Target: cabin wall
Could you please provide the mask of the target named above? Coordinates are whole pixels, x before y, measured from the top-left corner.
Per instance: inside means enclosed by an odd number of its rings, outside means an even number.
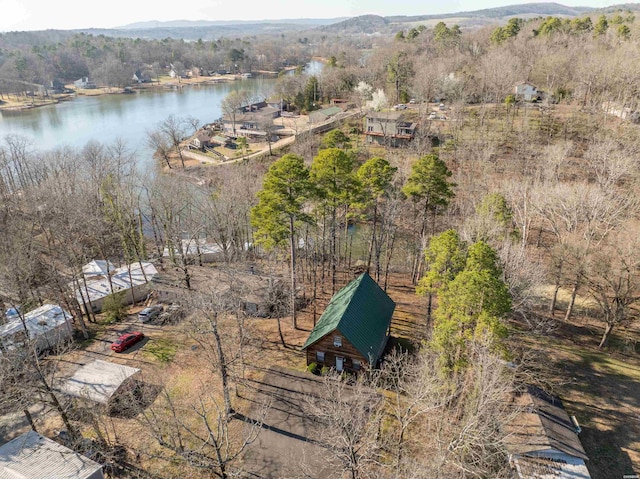
[[[307,358],[307,364],[316,363],[320,367],[324,366],[336,368],[336,357],[340,357],[344,358],[343,369],[347,371],[357,371],[359,368],[354,366],[354,360],[359,361],[361,369],[368,366],[368,359],[364,358],[348,340],[339,331],[335,331],[328,334],[318,341],[307,348],[306,352]],[[334,345],[334,337],[339,335],[343,344],[339,347]],[[324,352],[324,361],[317,360],[317,352]]]

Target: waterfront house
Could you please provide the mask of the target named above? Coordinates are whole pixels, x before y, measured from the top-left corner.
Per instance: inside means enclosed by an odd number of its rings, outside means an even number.
[[[96,87],[95,83],[92,81],[87,77],[82,77],[74,82],[74,86],[78,89],[95,89]]]
[[[243,106],[236,111],[235,114],[228,114],[223,117],[223,125],[224,133],[230,136],[243,136],[252,139],[266,138],[267,132],[265,128],[265,124],[273,124],[273,119],[280,117],[280,109],[270,105],[265,102],[258,102]],[[281,129],[282,125],[273,125],[273,129]]]
[[[211,139],[209,135],[206,131],[201,130],[192,138],[190,142],[190,146],[197,149],[202,150],[211,146]]]
[[[363,273],[335,294],[302,348],[306,350],[307,364],[332,367],[339,371],[358,371],[364,366],[375,367],[380,359],[388,341],[390,324],[396,304],[367,273]]]
[[[141,84],[142,83],[147,83],[151,82],[151,75],[147,72],[143,72],[142,70],[138,69],[133,73],[132,80],[137,83]]]

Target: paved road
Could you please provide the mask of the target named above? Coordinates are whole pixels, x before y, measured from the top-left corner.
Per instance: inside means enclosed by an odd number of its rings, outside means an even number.
[[[256,441],[250,445],[245,455],[245,470],[249,478],[275,479],[305,477],[304,472],[312,472],[314,477],[320,477],[328,479],[337,479],[335,472],[337,468],[330,465],[330,453],[316,441],[318,437],[318,426],[309,417],[306,411],[308,397],[317,395],[321,387],[321,379],[309,374],[278,367],[272,367],[261,382],[256,381],[252,384],[257,390],[255,397],[256,405],[250,414],[256,414],[262,404],[270,404],[270,408],[264,421],[263,427]]]

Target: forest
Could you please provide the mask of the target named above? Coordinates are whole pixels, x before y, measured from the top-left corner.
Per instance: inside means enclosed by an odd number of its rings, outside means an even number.
[[[259,477],[324,477],[315,466],[320,454],[337,478],[514,478],[507,448],[510,421],[520,412],[507,397],[532,385],[562,396],[567,409],[580,420],[589,473],[595,478],[618,478],[640,469],[639,395],[640,205],[636,191],[640,177],[638,107],[640,76],[640,31],[633,12],[622,10],[589,17],[515,19],[471,30],[443,22],[400,29],[392,35],[330,34],[324,30],[211,41],[119,39],[81,34],[12,33],[0,35],[0,94],[14,94],[28,84],[91,76],[106,85],[123,86],[137,67],[164,72],[169,63],[212,70],[233,62],[244,71],[302,65],[313,57],[326,60],[321,74],[280,75],[273,95],[305,112],[318,107],[313,100],[346,99],[356,114],[325,134],[299,134],[293,144],[266,156],[217,167],[186,167],[178,159],[180,142],[149,172],[137,168],[132,145],[91,143],[80,149],[33,150],[26,138],[7,136],[0,147],[0,295],[5,305],[27,311],[47,302],[59,303],[74,315],[75,343],[43,357],[29,347],[0,354],[1,412],[23,415],[42,433],[64,428],[78,451],[88,439],[100,450],[106,473],[115,477],[250,477],[259,441],[279,403],[258,400],[271,367],[286,367],[307,374],[300,348],[333,294],[364,270],[398,303],[391,332],[397,343],[379,367],[345,378],[328,370],[302,402],[301,414],[314,420],[314,441],[324,446],[309,457],[287,458],[290,468]],[[92,350],[133,311],[115,303],[99,314],[88,312],[69,291],[69,284],[81,284],[84,265],[95,258],[126,264],[154,261],[164,281],[171,284],[185,318],[151,331],[138,359],[149,385],[138,398],[126,398],[126,414],[110,415],[65,399],[56,386],[71,362]],[[387,111],[397,104],[411,104],[403,114],[418,125],[416,137],[403,148],[366,142],[363,118],[371,108]],[[251,319],[242,312],[250,287],[239,279],[249,270],[266,278],[270,318]],[[195,261],[179,246],[186,240],[216,243],[222,256],[210,266]],[[541,95],[526,102],[513,91],[520,81],[536,86]],[[49,410],[34,421],[29,411],[35,401]],[[441,103],[446,119],[429,118]],[[227,279],[212,279],[215,271],[224,271]]]

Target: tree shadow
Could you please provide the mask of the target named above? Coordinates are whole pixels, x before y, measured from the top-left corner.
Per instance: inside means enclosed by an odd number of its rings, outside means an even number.
[[[131,388],[123,393],[116,395],[109,405],[108,412],[110,416],[127,419],[131,419],[135,417],[141,412],[150,406],[156,399],[163,387],[161,386],[134,380]]]
[[[564,399],[565,404],[582,424],[581,441],[589,459],[587,465],[593,477],[619,479],[625,475],[634,474],[634,462],[625,449],[631,451],[640,440],[640,420],[628,412],[640,410],[640,382],[636,377],[637,369],[614,359],[605,353],[590,351],[582,351],[571,347],[572,357],[563,356],[561,360],[555,362],[554,367],[558,370],[557,374],[572,378],[571,382],[563,387]]]

